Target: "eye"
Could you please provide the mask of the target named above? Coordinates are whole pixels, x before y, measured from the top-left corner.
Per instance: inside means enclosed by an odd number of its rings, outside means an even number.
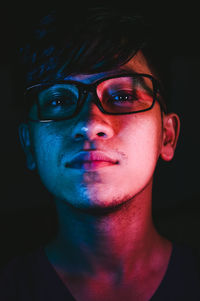
[[[51,108],[65,108],[70,106],[74,106],[76,102],[76,100],[73,95],[61,95],[57,94],[59,95],[52,95],[47,98],[43,103],[43,107],[44,106]]]
[[[109,101],[116,102],[122,102],[120,103],[127,102],[132,102],[137,99],[136,98],[133,94],[135,93],[127,92],[122,92],[124,91],[120,92],[119,92],[115,94],[110,95],[110,97]]]
[[[77,102],[79,96],[79,92],[77,87],[73,85],[69,84],[59,84],[57,85],[51,86],[48,88],[41,91],[38,95],[39,102],[42,107],[53,108],[64,108],[72,105],[74,106]]]
[[[59,98],[58,99],[54,99],[50,101],[49,102],[50,105],[54,107],[59,106],[66,105],[66,100]]]
[[[130,95],[117,95],[113,97],[113,100],[122,102],[127,101],[131,99]]]

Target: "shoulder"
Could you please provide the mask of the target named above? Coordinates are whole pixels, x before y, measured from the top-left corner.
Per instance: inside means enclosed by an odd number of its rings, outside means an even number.
[[[182,245],[174,244],[174,246],[171,259],[171,268],[178,268],[178,270],[187,272],[192,272],[196,277],[200,279],[200,255],[198,250],[190,247],[186,245]]]
[[[40,255],[41,249],[39,249],[24,255],[17,256],[9,261],[6,265],[1,268],[0,273],[0,300],[4,301],[11,300],[18,300],[19,296],[18,295],[19,291],[23,293],[20,298],[21,301],[26,300],[31,300],[28,295],[30,290],[29,288],[35,273],[34,271],[36,268],[38,259]]]
[[[191,300],[195,301],[200,300],[200,264],[199,255],[198,251],[188,246],[183,245],[173,244],[173,249],[169,263],[167,271],[163,280],[155,295],[152,299],[156,301],[159,300],[166,301],[164,300],[179,301]]]
[[[66,300],[74,301],[74,300],[70,293],[56,273],[55,271],[49,262],[45,254],[44,247],[42,246],[34,251],[24,255],[23,256],[19,256],[13,259],[1,270],[0,277],[0,301],[42,301],[46,300],[51,301],[59,300],[68,301]]]

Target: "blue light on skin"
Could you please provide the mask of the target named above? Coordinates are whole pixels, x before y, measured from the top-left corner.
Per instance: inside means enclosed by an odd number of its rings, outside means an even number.
[[[155,275],[154,289],[164,275],[171,253],[171,243],[158,234],[153,224],[151,214],[151,204],[153,176],[157,161],[160,156],[167,161],[173,158],[179,132],[180,124],[178,116],[173,113],[163,116],[163,131],[160,107],[157,101],[151,111],[136,114],[116,116],[103,114],[91,101],[91,96],[89,95],[79,115],[70,120],[48,123],[28,123],[20,126],[20,137],[27,159],[28,168],[37,170],[44,184],[54,197],[59,219],[59,227],[57,238],[46,247],[46,254],[59,275],[72,290],[77,298],[86,293],[85,288],[93,285],[94,298],[99,288],[97,283],[101,283],[107,293],[114,292],[124,293],[122,285],[116,286],[116,281],[120,279],[120,284],[127,284],[129,289],[127,290],[132,297],[141,292],[151,277],[148,275]],[[81,170],[66,168],[66,163],[74,154],[83,150],[87,151],[92,149],[111,153],[119,158],[119,164],[89,172]],[[67,78],[89,83],[108,75],[130,69],[134,72],[152,74],[143,54],[139,53],[125,65],[118,70],[103,73],[88,75],[76,75]],[[159,258],[163,268],[161,270],[154,258]],[[74,274],[78,277],[75,283],[73,279]],[[104,211],[109,208],[109,214]]]

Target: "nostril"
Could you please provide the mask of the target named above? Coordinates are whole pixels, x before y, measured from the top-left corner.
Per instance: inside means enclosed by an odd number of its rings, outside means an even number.
[[[84,135],[78,134],[76,134],[75,138],[82,138],[83,136]]]
[[[100,132],[96,135],[101,136],[105,136],[105,133],[101,132]]]

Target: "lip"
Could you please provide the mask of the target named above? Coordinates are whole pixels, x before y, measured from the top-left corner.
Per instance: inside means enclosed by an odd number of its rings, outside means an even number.
[[[116,158],[101,151],[81,151],[72,157],[72,158],[68,163],[67,161],[66,167],[77,169],[92,170],[96,170],[96,169],[108,166],[110,166],[118,164],[119,162]]]

